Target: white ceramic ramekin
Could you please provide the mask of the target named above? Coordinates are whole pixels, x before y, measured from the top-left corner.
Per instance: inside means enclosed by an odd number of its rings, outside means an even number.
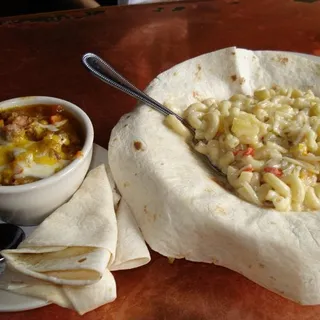
[[[76,159],[60,171],[49,177],[29,184],[13,186],[0,186],[0,217],[3,221],[23,226],[36,225],[40,223],[57,208],[69,199],[80,186],[88,170],[91,161],[93,144],[94,132],[92,124],[89,118],[85,112],[75,105],[67,101],[57,98],[42,96],[31,96],[29,97],[16,98],[0,102],[0,110],[23,106],[40,104],[49,105],[61,105],[77,119],[83,131],[84,137],[84,143],[82,151],[82,156]]]

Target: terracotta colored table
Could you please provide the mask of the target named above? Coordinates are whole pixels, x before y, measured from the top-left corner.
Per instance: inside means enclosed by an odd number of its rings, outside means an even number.
[[[313,0],[296,1],[290,0],[218,0],[194,2],[159,4],[141,6],[101,8],[91,11],[77,11],[15,18],[0,20],[0,38],[1,42],[0,61],[0,100],[25,95],[47,95],[65,98],[81,106],[92,118],[96,134],[95,142],[107,148],[110,131],[121,115],[131,110],[135,104],[134,100],[103,84],[93,77],[81,66],[80,59],[82,54],[91,51],[99,54],[108,60],[141,88],[162,71],[184,60],[203,53],[234,45],[251,49],[275,49],[318,54],[320,50],[320,3]],[[184,320],[217,319],[239,320],[266,319],[320,319],[320,307],[303,307],[282,298],[258,286],[242,276],[224,268],[178,260],[171,266],[164,257],[152,252],[152,262],[147,266],[134,270],[115,273],[118,289],[118,297],[116,301],[85,315],[83,319],[137,320],[170,319]],[[38,310],[9,314],[0,314],[0,320],[80,319],[77,313],[52,305]]]

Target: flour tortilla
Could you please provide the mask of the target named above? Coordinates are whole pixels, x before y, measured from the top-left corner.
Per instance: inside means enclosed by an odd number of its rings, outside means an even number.
[[[12,269],[7,269],[4,275],[0,277],[0,289],[6,290],[21,295],[30,296],[54,303],[62,307],[72,309],[82,315],[116,299],[117,295],[115,279],[110,271],[106,269],[101,279],[97,282],[91,285],[81,286],[77,286],[57,285],[40,280],[37,279],[18,272],[11,268]]]
[[[89,170],[91,170],[101,165],[102,164],[104,164],[110,186],[112,190],[113,198],[113,204],[116,210],[117,207],[121,198],[121,197],[117,189],[116,185],[112,176],[111,170],[108,161],[108,155],[107,150],[100,146],[96,144],[94,144],[94,145],[91,164],[90,165]]]
[[[61,285],[86,285],[95,283],[101,279],[106,268],[114,260],[117,237],[117,223],[113,203],[113,196],[104,165],[100,165],[90,172],[79,189],[70,200],[59,208],[50,216],[24,241],[20,245],[18,250],[5,250],[1,253],[6,259],[7,264],[19,272],[39,279]]]
[[[117,295],[115,280],[110,270],[114,271],[139,267],[149,262],[151,258],[147,247],[128,206],[116,191],[115,185],[108,168],[107,157],[104,162],[90,172],[80,188],[69,203],[59,208],[36,229],[16,250],[6,250],[2,251],[8,265],[4,274],[0,276],[0,288],[17,294],[31,296],[55,303],[59,306],[76,310],[81,315],[114,300]],[[106,152],[101,148],[100,158]],[[99,280],[91,279],[98,274]],[[85,258],[86,260],[78,263]]]
[[[103,274],[101,280],[91,285],[83,286],[60,286],[37,279],[7,268],[5,274],[0,277],[0,288],[13,292],[17,294],[30,296],[52,302],[62,307],[76,310],[81,315],[82,315],[107,303],[114,301],[117,295],[116,284],[113,276],[110,271],[115,271],[136,268],[149,263],[151,259],[148,249],[133,217],[130,210],[122,198],[120,204],[117,210],[117,215],[118,234],[116,254],[113,262]]]
[[[150,260],[150,256],[149,251],[146,245],[141,233],[135,220],[129,208],[124,199],[121,199],[119,205],[117,212],[118,232],[118,237],[116,254],[115,259],[109,269],[112,271],[132,269],[147,264]]]
[[[135,110],[127,115],[123,116],[112,132],[109,144],[109,161],[111,170],[119,191],[132,210],[145,239],[152,249],[165,256],[221,265],[240,273],[251,280],[272,291],[301,304],[312,305],[320,303],[320,212],[281,213],[274,210],[261,208],[241,200],[235,195],[228,192],[215,182],[209,169],[181,138],[163,124],[164,116],[140,103]],[[251,51],[232,47],[200,56],[184,62],[161,74],[151,82],[146,91],[151,97],[181,113],[191,103],[207,98],[227,99],[234,93],[252,94],[254,90],[262,86],[270,87],[275,84],[285,87],[295,87],[303,90],[312,89],[316,95],[320,96],[320,65],[302,57],[291,54],[263,51]]]

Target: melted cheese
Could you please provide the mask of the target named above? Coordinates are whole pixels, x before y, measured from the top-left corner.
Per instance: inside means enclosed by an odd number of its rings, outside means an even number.
[[[0,167],[5,165],[10,162],[10,153],[11,153],[13,149],[12,146],[8,145],[0,145]]]
[[[46,178],[52,175],[56,172],[65,167],[71,161],[60,159],[62,160],[57,160],[56,158],[47,156],[48,155],[41,156],[40,147],[40,143],[32,142],[26,140],[17,144],[12,144],[0,145],[0,172],[8,168],[10,163],[12,160],[12,155],[17,159],[17,163],[23,170],[21,173],[13,175],[18,179],[21,178],[30,177],[37,178],[41,179]]]
[[[59,122],[57,122],[54,124],[48,124],[46,125],[38,122],[37,124],[41,127],[45,129],[48,129],[50,131],[55,132],[59,131],[59,128],[65,124],[68,120],[63,120]]]
[[[41,179],[49,177],[53,175],[56,171],[57,170],[62,168],[66,166],[69,162],[70,161],[65,160],[61,160],[56,162],[56,163],[52,165],[44,164],[38,164],[34,162],[30,165],[28,165],[24,162],[19,162],[18,164],[22,169],[23,167],[23,172],[14,176],[17,178],[32,177]]]
[[[31,142],[28,140],[22,140],[16,143],[12,143],[6,142],[8,143],[2,144],[0,142],[0,166],[2,166],[8,164],[12,159],[12,153],[14,153],[14,157],[19,154],[24,152],[35,142]]]

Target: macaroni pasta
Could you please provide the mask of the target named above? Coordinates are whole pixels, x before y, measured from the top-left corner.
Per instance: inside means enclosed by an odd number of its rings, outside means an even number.
[[[190,105],[185,111],[183,116],[195,130],[195,137],[198,142],[194,147],[197,151],[208,156],[212,163],[225,173],[230,184],[241,198],[260,206],[273,207],[280,211],[289,211],[316,210],[320,209],[320,144],[320,98],[316,97],[311,90],[305,92],[295,89],[286,89],[275,86],[271,89],[263,88],[255,91],[253,96],[248,96],[241,94],[235,94],[229,100],[217,101],[212,98]],[[187,133],[182,124],[173,116],[168,116],[166,123],[178,133],[186,137]]]

